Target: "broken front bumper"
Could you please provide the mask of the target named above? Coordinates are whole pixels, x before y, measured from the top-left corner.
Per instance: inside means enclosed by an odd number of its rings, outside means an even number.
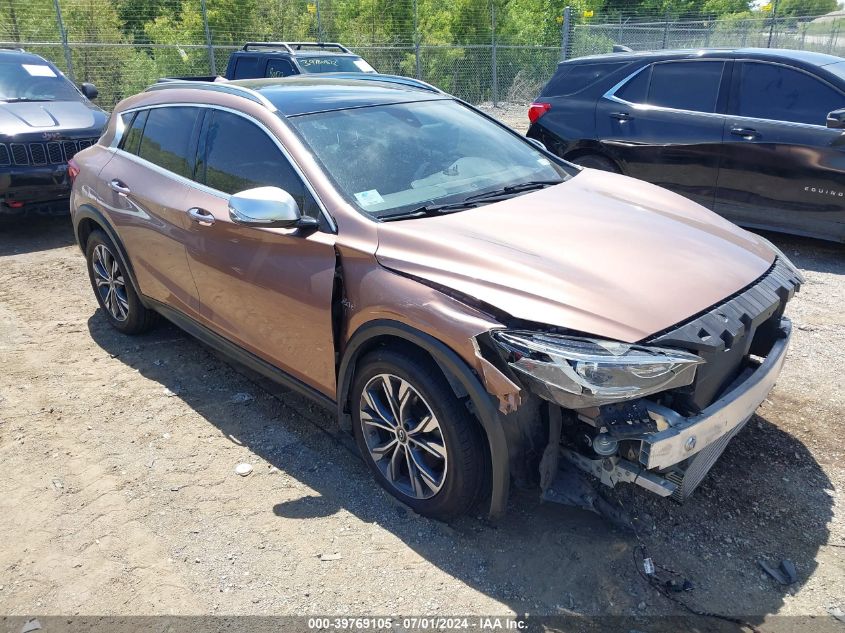
[[[563,449],[564,457],[577,466],[612,486],[620,482],[632,482],[663,496],[673,496],[680,500],[688,497],[699,484],[722,453],[730,440],[748,421],[773,388],[781,371],[791,336],[791,322],[784,318],[781,322],[779,336],[766,357],[754,367],[746,368],[720,398],[696,415],[684,417],[673,410],[647,400],[646,405],[650,415],[658,424],[659,432],[642,435],[638,464],[615,456],[596,461],[569,449]]]

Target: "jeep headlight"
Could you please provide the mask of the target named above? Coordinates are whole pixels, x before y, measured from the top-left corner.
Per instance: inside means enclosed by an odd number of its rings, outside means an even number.
[[[504,351],[507,362],[518,374],[526,378],[536,394],[572,410],[627,400],[690,384],[694,378],[697,366],[705,361],[696,355],[678,350],[629,344],[613,341],[518,330],[501,330],[493,332],[492,337]]]

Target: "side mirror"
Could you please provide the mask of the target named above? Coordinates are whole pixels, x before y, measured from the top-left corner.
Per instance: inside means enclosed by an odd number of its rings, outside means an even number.
[[[90,100],[96,99],[98,95],[98,90],[94,84],[86,82],[79,85],[81,91],[84,96]]]
[[[250,189],[232,195],[229,200],[229,211],[231,220],[238,224],[257,227],[274,228],[293,228],[316,227],[318,221],[308,216],[302,216],[298,206],[296,202],[289,193],[282,189],[268,186]]]
[[[834,128],[838,129],[845,128],[845,109],[839,109],[833,111],[828,114],[826,120],[826,124],[828,128]]]

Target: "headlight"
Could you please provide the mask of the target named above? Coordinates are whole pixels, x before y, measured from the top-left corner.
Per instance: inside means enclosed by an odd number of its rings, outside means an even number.
[[[506,351],[508,364],[530,382],[535,393],[566,408],[577,409],[626,400],[690,384],[694,379],[696,367],[704,361],[696,355],[677,350],[633,345],[611,341],[526,331],[502,330],[493,333],[493,339]]]

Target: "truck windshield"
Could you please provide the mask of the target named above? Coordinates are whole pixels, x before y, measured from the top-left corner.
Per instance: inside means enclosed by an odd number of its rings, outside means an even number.
[[[568,177],[569,172],[529,142],[453,100],[445,99],[348,109],[289,117],[289,121],[299,133],[341,193],[354,206],[375,218],[403,217],[407,214],[458,210],[503,196],[559,183]]]
[[[360,57],[350,56],[343,56],[322,55],[310,57],[297,57],[297,61],[301,69],[306,73],[361,72],[376,73],[376,71],[372,66]]]
[[[82,101],[84,96],[62,75],[48,65],[34,61],[30,63],[22,63],[18,61],[2,61],[0,65],[0,101],[65,101],[69,100]]]

